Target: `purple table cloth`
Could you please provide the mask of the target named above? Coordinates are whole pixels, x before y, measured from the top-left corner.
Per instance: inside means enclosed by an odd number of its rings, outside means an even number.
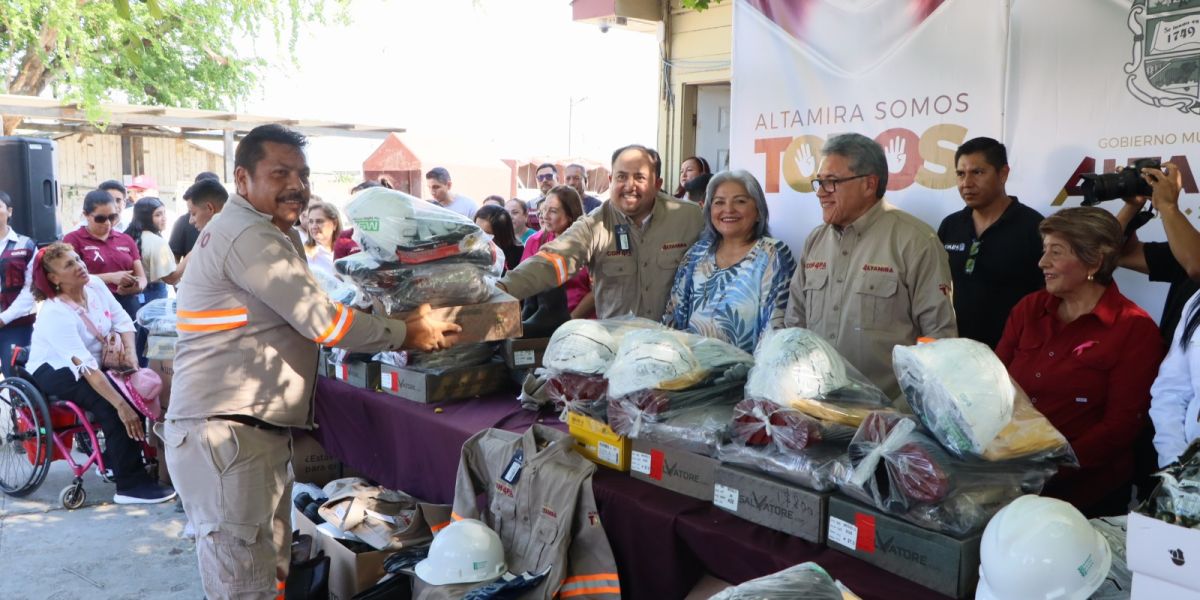
[[[815,561],[864,599],[944,599],[942,595],[831,549],[750,523],[707,503],[669,491],[605,468],[597,468],[592,490],[618,565],[624,598],[636,599],[684,598],[706,571],[735,584],[771,573],[801,562]],[[535,413],[521,409],[511,393],[447,404],[427,405],[357,388],[322,376],[317,383],[315,403],[317,429],[312,433],[329,453],[381,484],[433,502],[451,503],[462,443],[477,432],[492,427],[521,432],[536,422],[566,430],[554,413]]]

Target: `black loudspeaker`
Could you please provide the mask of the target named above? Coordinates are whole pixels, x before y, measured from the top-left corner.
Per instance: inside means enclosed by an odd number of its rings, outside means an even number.
[[[61,238],[61,227],[58,221],[59,190],[55,172],[54,142],[48,139],[0,136],[0,189],[12,197],[13,214],[9,224],[16,232],[30,237],[40,246],[53,242]]]

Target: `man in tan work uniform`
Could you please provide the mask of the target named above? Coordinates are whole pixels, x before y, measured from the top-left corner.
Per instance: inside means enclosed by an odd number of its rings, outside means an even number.
[[[639,145],[632,145],[617,150],[612,157],[610,201],[577,221],[560,236],[502,278],[499,285],[516,298],[523,299],[563,284],[583,267],[587,267],[592,277],[597,316],[602,319],[631,314],[656,321],[662,318],[676,269],[690,246],[695,242],[703,228],[702,212],[694,203],[680,201],[661,193],[661,165],[657,152]]]
[[[430,350],[446,346],[443,334],[459,327],[429,319],[427,306],[405,322],[361,313],[330,300],[313,279],[293,225],[310,198],[304,136],[276,124],[256,127],[239,144],[235,158],[237,194],[230,198],[221,213],[203,228],[178,293],[178,339],[171,402],[160,433],[166,445],[166,458],[191,523],[195,526],[201,579],[208,600],[274,598],[277,580],[286,578],[290,540],[290,491],[291,427],[313,427],[312,396],[320,344],[370,352],[405,347]]]
[[[948,256],[932,227],[882,200],[889,170],[880,144],[860,134],[844,134],[831,137],[823,147],[823,160],[814,182],[824,222],[808,236],[791,285],[785,327],[805,327],[828,339],[845,358],[892,399],[901,394],[892,367],[893,346],[914,344],[918,337],[957,337]]]

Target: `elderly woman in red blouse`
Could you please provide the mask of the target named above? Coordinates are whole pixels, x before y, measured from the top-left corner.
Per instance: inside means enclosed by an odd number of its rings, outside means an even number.
[[[1018,384],[1026,391],[1035,405],[1068,439],[1080,462],[1080,470],[1064,469],[1049,482],[1043,494],[1069,501],[1090,517],[1128,513],[1134,466],[1133,442],[1146,423],[1151,387],[1164,354],[1157,326],[1148,314],[1120,293],[1112,277],[1123,236],[1119,222],[1107,211],[1092,206],[1065,209],[1044,220],[1039,227],[1043,240],[1043,255],[1039,263],[1045,277],[1045,289],[1026,296],[1012,309],[996,352]]]

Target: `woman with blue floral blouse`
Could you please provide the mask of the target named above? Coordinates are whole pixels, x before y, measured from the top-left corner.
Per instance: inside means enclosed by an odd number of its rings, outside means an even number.
[[[690,250],[678,268],[663,322],[674,328],[726,341],[752,353],[762,333],[773,327],[781,327],[788,298],[788,287],[796,265],[792,254],[786,243],[768,236],[768,209],[762,189],[753,175],[743,170],[724,171],[714,176],[707,187],[704,209],[706,231]]]

